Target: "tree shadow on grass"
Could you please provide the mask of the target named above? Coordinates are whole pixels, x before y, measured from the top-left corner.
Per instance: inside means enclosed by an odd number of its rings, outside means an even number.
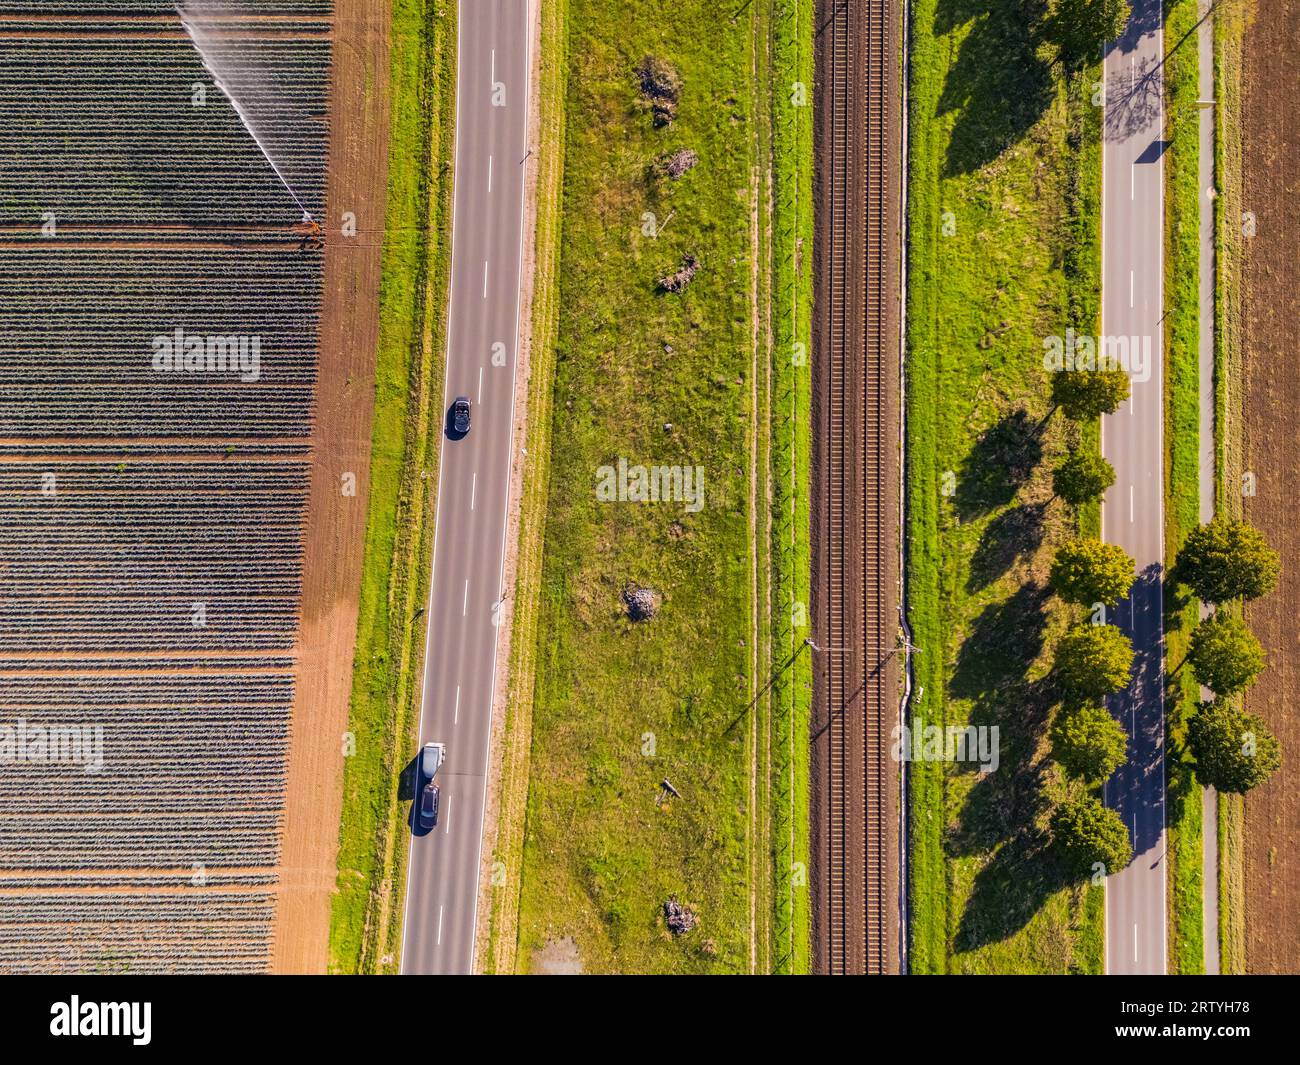
[[[961,916],[954,944],[958,952],[974,951],[989,944],[1004,941],[1022,930],[1042,908],[1051,896],[1073,882],[1067,866],[1046,833],[1032,827],[1020,831],[999,848],[990,861],[976,874],[971,895]]]
[[[1006,600],[991,604],[976,618],[967,637],[961,645],[949,681],[949,693],[955,698],[977,700],[1028,687],[1026,674],[1043,649],[1050,592],[1045,586],[1025,584]]]
[[[965,521],[1006,505],[1014,499],[1016,493],[1029,479],[1042,458],[1043,448],[1039,423],[1030,417],[1026,410],[1021,409],[1003,417],[982,433],[961,463],[953,502],[959,519]]]
[[[1070,883],[1069,871],[1046,834],[1040,827],[1050,804],[1044,788],[1046,763],[1035,755],[1057,693],[1049,679],[1026,683],[1020,691],[978,701],[971,723],[999,726],[999,764],[995,770],[980,775],[967,795],[956,824],[946,842],[950,856],[992,855],[977,875],[958,928],[955,945],[959,951],[971,951],[1016,934],[1037,914],[1050,896]]]
[[[1053,95],[1051,64],[1039,54],[1040,29],[1046,9],[1045,0],[1014,0],[994,6],[969,0],[940,0],[935,17],[936,30],[943,34],[974,19],[952,65],[938,103],[937,116],[956,114],[944,167],[945,177],[971,172],[989,164],[1028,132],[1049,106]]]
[[[1055,700],[1053,686],[1044,679],[976,701],[969,719],[970,725],[985,732],[984,751],[995,741],[996,759],[982,765],[974,760],[954,764],[955,778],[974,777],[956,822],[950,830],[947,843],[949,853],[955,856],[984,853],[1033,823],[1044,811],[1042,790],[1044,766],[1036,753]]]
[[[1023,504],[1007,510],[992,519],[984,530],[970,561],[967,591],[978,592],[1005,574],[1018,559],[1032,555],[1042,543],[1047,503]]]
[[[969,724],[988,730],[997,727],[997,768],[981,773],[975,763],[960,764],[957,772],[978,774],[967,792],[956,821],[944,842],[949,856],[989,856],[986,864],[978,871],[957,930],[955,947],[961,953],[1014,936],[1039,912],[1049,897],[1072,882],[1068,868],[1041,827],[1050,803],[1044,787],[1049,764],[1040,754],[1043,736],[1061,693],[1052,675],[1030,680],[1026,675],[1044,649],[1050,591],[1044,586],[1026,583],[1005,601],[989,605],[977,618],[959,652],[950,683],[952,696],[973,700]]]

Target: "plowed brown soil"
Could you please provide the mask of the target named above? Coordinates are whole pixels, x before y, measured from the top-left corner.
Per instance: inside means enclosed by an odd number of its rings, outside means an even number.
[[[1268,651],[1269,667],[1247,697],[1247,709],[1261,715],[1278,736],[1283,749],[1283,769],[1246,799],[1245,864],[1247,971],[1257,973],[1300,972],[1300,712],[1300,523],[1296,519],[1295,478],[1300,465],[1300,375],[1294,353],[1300,324],[1300,268],[1295,251],[1300,244],[1300,146],[1292,119],[1300,77],[1300,0],[1269,0],[1256,4],[1245,34],[1243,78],[1244,142],[1243,208],[1257,216],[1256,235],[1246,242],[1243,269],[1244,429],[1245,467],[1257,476],[1257,495],[1246,500],[1245,514],[1282,555],[1282,575],[1277,591],[1248,608],[1248,620]]]
[[[315,416],[298,665],[272,963],[273,972],[325,972],[332,895],[342,796],[343,737],[347,726],[366,510],[386,179],[390,8],[388,0],[334,0],[334,73],[331,92],[324,293]],[[350,238],[339,235],[344,211],[356,214],[357,235]],[[355,495],[344,494],[344,477],[355,475]]]

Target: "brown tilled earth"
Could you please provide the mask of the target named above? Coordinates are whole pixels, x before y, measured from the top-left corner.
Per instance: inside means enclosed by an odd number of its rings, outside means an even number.
[[[1300,25],[1300,0],[1269,0],[1256,4],[1254,18],[1246,30],[1243,69],[1244,208],[1257,216],[1256,236],[1246,242],[1243,269],[1244,430],[1245,468],[1257,474],[1257,495],[1246,500],[1246,516],[1282,554],[1282,575],[1277,592],[1248,608],[1249,622],[1269,652],[1269,667],[1247,697],[1247,708],[1263,717],[1278,736],[1283,749],[1283,768],[1246,801],[1245,864],[1247,971],[1254,973],[1300,972],[1300,712],[1300,523],[1296,519],[1295,477],[1300,467],[1300,374],[1294,357],[1300,318],[1300,276],[1295,249],[1300,245],[1300,143],[1293,122],[1300,76],[1297,30]]]
[[[366,509],[386,179],[390,10],[388,0],[335,0],[325,263],[320,355],[312,445],[313,460],[304,565],[302,611],[279,886],[275,917],[272,971],[319,973],[326,970],[329,924],[342,796],[342,744],[347,726]],[[356,215],[357,236],[339,236],[344,211]],[[344,477],[355,474],[355,495],[344,495]]]

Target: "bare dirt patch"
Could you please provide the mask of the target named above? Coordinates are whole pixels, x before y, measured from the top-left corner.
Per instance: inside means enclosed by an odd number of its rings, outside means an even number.
[[[358,0],[336,0],[334,63],[331,97],[323,310],[312,441],[312,461],[297,672],[272,963],[274,972],[324,972],[327,964],[329,926],[342,795],[343,739],[347,726],[366,512],[387,161],[389,41],[388,5]],[[357,236],[340,236],[343,212],[355,213]],[[345,478],[355,476],[355,494],[344,494]]]
[[[1246,698],[1247,708],[1261,715],[1280,739],[1285,757],[1280,772],[1247,798],[1244,855],[1247,935],[1246,967],[1252,973],[1295,972],[1300,965],[1300,718],[1294,713],[1300,688],[1300,652],[1296,619],[1300,612],[1300,533],[1294,519],[1294,472],[1300,465],[1300,374],[1296,375],[1293,354],[1296,323],[1300,318],[1300,276],[1294,251],[1300,241],[1300,219],[1295,210],[1300,170],[1300,143],[1286,117],[1294,107],[1295,87],[1300,81],[1300,60],[1294,46],[1294,28],[1300,21],[1300,0],[1275,0],[1258,4],[1245,36],[1243,79],[1243,207],[1257,218],[1256,234],[1245,243],[1243,264],[1244,466],[1257,477],[1257,495],[1246,499],[1245,513],[1282,555],[1282,575],[1275,593],[1248,608],[1249,623],[1268,651],[1269,667]]]
[[[558,939],[549,940],[542,948],[535,952],[532,959],[531,972],[541,975],[582,975],[583,971],[581,957],[575,940],[571,936]]]

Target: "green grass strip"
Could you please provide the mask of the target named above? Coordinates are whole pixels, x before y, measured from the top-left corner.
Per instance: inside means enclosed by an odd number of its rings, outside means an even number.
[[[394,0],[391,38],[389,163],[368,512],[349,727],[356,749],[345,762],[337,889],[331,910],[330,971],[350,973],[394,970],[400,945],[402,892],[406,849],[396,782],[411,746],[418,711],[422,657],[420,611],[427,593],[436,478],[420,475],[436,467],[445,317],[444,296],[449,266],[456,37],[455,7],[418,0]]]

